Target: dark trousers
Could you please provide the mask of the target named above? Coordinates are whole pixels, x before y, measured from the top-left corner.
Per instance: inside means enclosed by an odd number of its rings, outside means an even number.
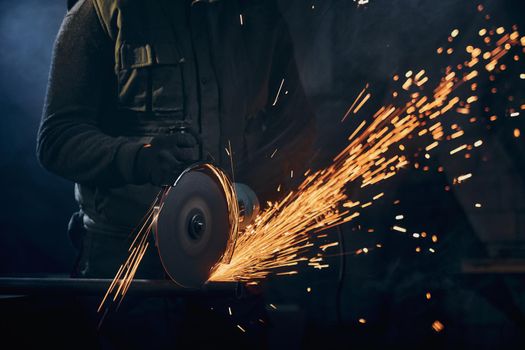
[[[142,297],[126,296],[118,308],[114,303],[107,313],[96,311],[102,297],[82,298],[80,303],[92,329],[89,333],[95,337],[95,342],[103,349],[142,349],[146,348],[163,349],[173,349],[180,338],[176,336],[180,331],[180,323],[185,308],[182,301],[177,298],[155,297]],[[123,237],[85,231],[80,241],[80,250],[76,265],[72,273],[73,277],[84,278],[113,278],[119,267],[126,259],[128,255],[128,250],[132,237]],[[153,244],[146,253],[136,274],[136,278],[153,279],[165,279],[165,274]]]

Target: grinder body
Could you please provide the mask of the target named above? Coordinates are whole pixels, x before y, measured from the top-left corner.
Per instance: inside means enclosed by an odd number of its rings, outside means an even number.
[[[238,233],[251,223],[257,215],[259,210],[259,203],[256,195],[247,185],[238,183],[232,184],[224,172],[211,164],[204,163],[194,165],[186,169],[169,189],[159,204],[154,230],[158,252],[164,268],[166,272],[174,282],[182,286],[190,288],[200,288],[209,278],[213,267],[220,263],[229,263],[235,247],[235,243]]]

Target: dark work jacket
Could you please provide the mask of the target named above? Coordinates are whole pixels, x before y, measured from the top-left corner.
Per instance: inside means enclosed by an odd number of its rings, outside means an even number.
[[[137,183],[133,169],[136,152],[156,135],[169,133],[182,123],[188,125],[202,137],[202,158],[230,170],[230,160],[225,149],[232,145],[235,180],[245,182],[265,199],[294,172],[302,172],[308,158],[313,135],[313,117],[306,102],[297,71],[288,31],[274,1],[266,0],[176,1],[172,0],[81,0],[68,12],[56,40],[44,113],[39,133],[37,151],[40,161],[45,168],[76,183],[75,195],[84,214],[84,224],[88,229],[106,234],[127,235],[137,225],[159,190],[156,186]]]

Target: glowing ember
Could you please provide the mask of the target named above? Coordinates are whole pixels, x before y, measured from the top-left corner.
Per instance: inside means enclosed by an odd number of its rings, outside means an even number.
[[[432,323],[432,329],[438,333],[444,330],[444,325],[438,320],[437,320]]]
[[[392,229],[403,233],[405,233],[408,231],[405,228],[397,226],[393,226]]]
[[[280,85],[277,92],[276,96],[272,105],[275,106],[278,102],[279,97],[283,86],[284,84],[285,79],[283,78],[281,81]]]

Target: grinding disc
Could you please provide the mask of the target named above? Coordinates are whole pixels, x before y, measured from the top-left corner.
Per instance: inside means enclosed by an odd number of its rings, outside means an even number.
[[[163,199],[156,225],[156,242],[160,257],[165,270],[172,280],[184,287],[193,288],[199,288],[207,281],[210,275],[210,271],[223,256],[227,248],[230,235],[230,222],[228,206],[223,188],[212,174],[197,168],[183,173]]]

